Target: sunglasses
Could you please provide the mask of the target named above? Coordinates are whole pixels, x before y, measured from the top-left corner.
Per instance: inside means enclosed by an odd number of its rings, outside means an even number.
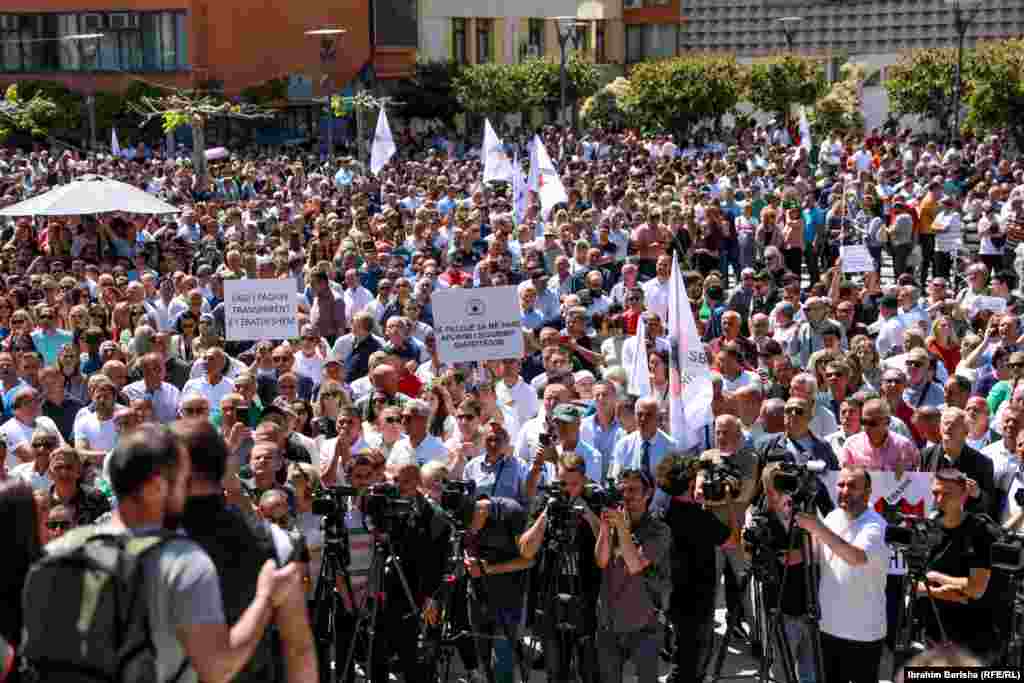
[[[47,529],[54,530],[69,530],[72,526],[72,522],[68,520],[51,520],[46,523]]]
[[[1008,363],[1008,367],[1009,367],[1013,369],[1019,369],[1024,368],[1024,363],[1018,362],[1016,363]]]
[[[882,425],[886,423],[886,421],[881,419],[862,419],[861,423],[863,427],[872,428]]]
[[[925,363],[921,361],[907,361],[907,366],[914,368],[923,368],[925,365]]]
[[[182,414],[188,416],[196,416],[206,414],[207,410],[205,407],[182,407]]]
[[[342,394],[341,392],[330,391],[332,392],[326,392],[322,394],[322,398],[327,399],[333,400],[337,400],[341,398]]]
[[[31,445],[34,448],[47,448],[52,449],[57,446],[57,440],[48,439],[47,440],[33,441]]]
[[[885,378],[882,380],[884,384],[905,384],[904,380],[899,378]]]
[[[389,416],[384,418],[384,421],[388,424],[398,424],[403,423],[404,417],[400,416]]]
[[[805,410],[803,408],[795,407],[786,407],[784,412],[787,415],[803,416],[805,414]]]
[[[460,414],[456,416],[457,420],[464,421],[469,421],[473,420],[477,418],[477,416],[469,414]]]

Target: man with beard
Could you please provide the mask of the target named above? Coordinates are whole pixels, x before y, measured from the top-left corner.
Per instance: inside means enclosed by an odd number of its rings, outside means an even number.
[[[270,559],[280,566],[286,565],[294,552],[292,541],[285,531],[247,515],[227,503],[222,482],[226,476],[237,479],[237,473],[227,471],[228,453],[226,445],[208,421],[195,420],[176,423],[172,429],[190,455],[192,468],[183,520],[186,533],[208,553],[216,568],[220,583],[225,618],[228,623],[236,623],[256,594],[261,567]],[[252,657],[234,680],[239,682],[256,681],[271,683],[285,680],[312,683],[318,680],[317,662],[303,592],[293,591],[276,612],[276,631],[265,633]]]
[[[256,579],[255,596],[232,627],[226,623],[217,572],[208,555],[192,541],[180,536],[166,539],[142,560],[144,594],[140,599],[146,607],[155,657],[156,679],[225,683],[233,679],[252,655],[275,615],[301,591],[299,566],[291,564],[280,570],[269,560],[262,565]],[[177,529],[183,516],[191,467],[190,457],[170,431],[161,426],[146,425],[125,438],[111,456],[110,475],[119,504],[105,532],[143,538],[162,529]],[[37,638],[44,643],[46,629],[69,605],[55,604],[40,608],[35,623],[26,624],[28,646]],[[73,552],[91,534],[69,533],[51,547],[51,556]],[[46,658],[58,656],[50,642],[45,649]],[[31,660],[31,648],[24,652]]]

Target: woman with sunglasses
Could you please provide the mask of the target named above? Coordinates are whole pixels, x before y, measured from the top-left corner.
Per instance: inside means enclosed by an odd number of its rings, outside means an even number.
[[[373,424],[373,430],[368,433],[366,440],[371,447],[384,453],[385,457],[390,458],[394,448],[404,435],[402,409],[396,406],[387,406],[378,412],[377,418]]]
[[[340,383],[329,380],[321,384],[314,406],[315,417],[311,420],[311,435],[320,440],[328,439],[337,437],[336,423],[341,408],[352,404]]]
[[[179,316],[175,326],[176,333],[172,338],[170,351],[172,356],[190,364],[195,358],[193,343],[198,334],[198,317],[191,311],[186,311]]]

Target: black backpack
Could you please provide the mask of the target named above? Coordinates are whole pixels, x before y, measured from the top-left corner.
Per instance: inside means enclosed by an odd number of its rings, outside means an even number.
[[[20,654],[29,675],[41,681],[108,681],[112,683],[157,682],[157,654],[152,638],[142,565],[147,555],[178,535],[163,533],[136,537],[123,533],[114,533],[95,527],[84,527],[69,532],[55,550],[37,562],[30,570],[23,589],[24,627]],[[188,666],[187,659],[171,681],[177,681]]]

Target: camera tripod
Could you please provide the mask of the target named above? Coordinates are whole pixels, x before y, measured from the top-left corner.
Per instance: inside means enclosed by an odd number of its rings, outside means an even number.
[[[426,664],[432,673],[430,680],[436,683],[446,683],[450,678],[455,655],[461,643],[469,639],[476,652],[479,662],[483,663],[483,655],[478,640],[468,628],[468,613],[466,599],[467,585],[463,545],[465,530],[457,528],[453,522],[447,571],[443,579],[440,593],[437,597],[439,616],[439,626],[425,626],[424,641],[427,651]]]
[[[919,556],[905,551],[904,555],[907,562],[907,571],[902,580],[896,631],[897,635],[893,646],[894,656],[897,660],[896,665],[902,660],[907,658],[915,651],[913,646],[915,634],[920,633],[924,641],[924,625],[918,612],[918,600],[915,594],[915,586],[919,582],[925,586],[927,599],[938,628],[942,642],[948,642],[948,637],[926,577],[927,571],[927,557],[923,554]]]
[[[782,600],[789,569],[789,564],[783,561],[781,573],[777,566],[778,560],[773,549],[755,546],[750,568],[741,590],[753,590],[754,615],[752,630],[761,643],[763,649],[758,672],[752,678],[762,682],[795,683],[799,680],[793,655],[786,636]],[[794,500],[794,513],[788,525],[786,548],[793,548],[798,541],[804,575],[805,613],[801,618],[807,626],[811,635],[816,681],[824,681],[819,625],[820,615],[817,571],[813,559],[810,535],[800,535],[800,529],[795,524],[797,504]],[[739,626],[739,615],[730,615],[724,636],[713,652],[709,666],[714,665],[712,681],[747,679],[752,676],[722,676],[722,670],[732,637],[732,631]],[[766,605],[765,589],[768,585],[776,589],[776,599],[774,605]],[[805,509],[813,507],[813,500],[807,500],[804,504]],[[767,513],[766,501],[762,501],[760,512]],[[708,675],[705,669],[702,679]]]
[[[356,649],[361,633],[366,633],[364,679],[368,683],[373,680],[374,650],[376,631],[381,608],[386,592],[385,579],[392,571],[398,577],[404,597],[408,602],[410,611],[401,618],[406,619],[419,617],[419,612],[412,593],[389,535],[384,533],[375,533],[373,555],[369,572],[366,600],[361,608],[353,607],[359,611],[359,615],[354,626],[344,665],[339,671],[344,677],[353,665]]]
[[[1024,668],[1024,636],[1021,632],[1024,627],[1024,596],[1021,584],[1023,577],[1019,576],[1010,577],[1013,588],[1013,598],[1008,608],[1010,612],[1006,637],[1000,649],[999,656],[996,662],[1003,666],[1019,669]]]
[[[540,600],[536,607],[535,617],[544,641],[545,668],[548,680],[554,683],[562,683],[582,677],[584,665],[580,657],[585,646],[592,641],[593,634],[587,629],[578,555],[575,546],[575,529],[569,534],[554,533],[546,539],[543,551],[542,586],[538,593]]]
[[[324,548],[319,576],[314,594],[313,623],[321,683],[336,683],[338,674],[337,668],[332,671],[330,664],[332,651],[335,645],[339,614],[343,608],[336,588],[339,579],[348,595],[352,595],[351,578],[347,568],[351,559],[348,531],[343,520],[334,519],[331,515],[326,515],[320,520],[324,538]]]

